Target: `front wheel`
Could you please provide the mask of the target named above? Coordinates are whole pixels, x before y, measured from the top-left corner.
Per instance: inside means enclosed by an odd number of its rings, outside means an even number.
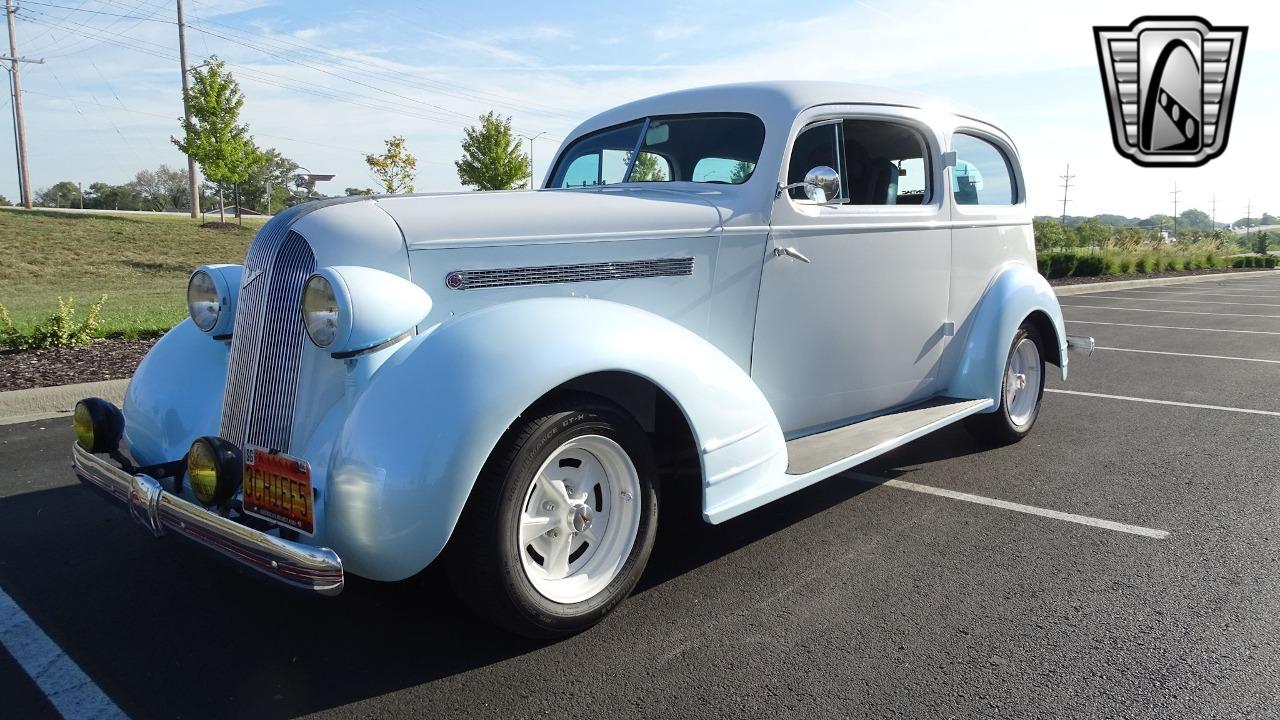
[[[554,638],[578,632],[597,622],[628,595],[640,577],[651,552],[656,531],[658,501],[655,465],[647,437],[631,417],[610,403],[584,396],[515,423],[486,465],[451,542],[451,579],[463,600],[499,624],[527,637]]]
[[[1011,444],[1019,441],[1029,434],[1037,418],[1043,393],[1045,376],[1041,336],[1031,323],[1024,323],[1014,335],[1006,361],[998,407],[996,412],[972,416],[966,419],[966,428],[980,440],[997,444]]]

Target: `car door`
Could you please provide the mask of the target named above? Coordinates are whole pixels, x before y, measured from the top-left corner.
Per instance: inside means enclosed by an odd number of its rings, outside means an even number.
[[[750,373],[773,407],[788,438],[803,435],[926,398],[938,391],[940,360],[951,330],[947,323],[951,244],[938,137],[915,111],[904,108],[843,106],[816,109],[798,120],[783,165],[782,183],[798,183],[813,165],[831,165],[843,180],[840,196],[825,204],[807,200],[800,189],[785,190],[774,202],[769,243],[763,267]]]

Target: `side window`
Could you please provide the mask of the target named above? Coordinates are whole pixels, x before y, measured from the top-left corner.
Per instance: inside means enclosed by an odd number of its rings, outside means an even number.
[[[951,185],[955,203],[959,205],[1013,205],[1016,198],[1011,165],[1004,152],[987,140],[971,135],[959,133],[952,136],[952,149],[957,155],[956,165],[953,169]]]
[[[851,205],[920,205],[928,202],[931,195],[931,179],[929,175],[928,149],[923,136],[912,127],[892,121],[857,119],[844,120],[844,142],[847,172],[842,175]]]
[[[576,187],[612,184],[622,182],[625,175],[630,157],[639,139],[642,122],[636,122],[581,138],[563,153],[557,164],[557,170],[550,187]]]
[[[734,184],[740,184],[750,178],[755,168],[755,163],[744,161],[738,161],[722,158],[707,157],[698,161],[693,170],[692,181],[697,182],[714,182]]]
[[[799,134],[793,146],[786,184],[801,183],[809,171],[818,166],[826,166],[834,169],[843,176],[843,164],[840,160],[841,121],[827,121],[808,127]],[[808,202],[803,186],[789,190],[791,198]],[[835,202],[843,202],[847,197],[843,181],[840,198],[831,200]]]
[[[660,155],[649,152],[641,151],[637,157],[630,178],[630,182],[661,182],[670,180],[672,175],[669,161]]]

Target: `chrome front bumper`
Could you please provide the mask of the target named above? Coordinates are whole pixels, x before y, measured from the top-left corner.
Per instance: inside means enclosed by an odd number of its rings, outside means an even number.
[[[102,491],[127,505],[133,517],[158,537],[170,531],[222,554],[243,565],[290,586],[326,596],[338,595],[344,587],[343,562],[333,550],[289,541],[251,528],[206,510],[164,489],[156,479],[143,474],[133,475],[73,443],[72,456],[74,470],[81,481]]]

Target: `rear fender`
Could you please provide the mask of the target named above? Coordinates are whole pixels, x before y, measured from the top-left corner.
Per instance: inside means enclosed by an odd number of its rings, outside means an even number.
[[[539,298],[496,305],[450,320],[404,344],[373,376],[339,430],[331,458],[325,506],[327,520],[326,537],[354,573],[377,580],[399,580],[420,571],[442,551],[488,457],[511,424],[545,393],[575,378],[608,370],[629,373],[649,380],[676,401],[694,433],[704,477],[736,477],[751,483],[759,474],[779,475],[786,467],[783,435],[768,403],[744,371],[706,340],[673,322],[631,306],[584,298]]]
[[[1037,316],[1044,342],[1057,350],[1046,348],[1046,361],[1058,360],[1062,379],[1066,379],[1068,358],[1065,329],[1060,306],[1051,286],[1037,271],[1019,263],[1009,263],[1000,270],[967,323],[956,335],[965,339],[963,354],[946,394],[961,398],[991,398],[999,400],[1005,364],[1013,337],[1020,325],[1030,317]],[[1046,326],[1051,332],[1043,332]]]

